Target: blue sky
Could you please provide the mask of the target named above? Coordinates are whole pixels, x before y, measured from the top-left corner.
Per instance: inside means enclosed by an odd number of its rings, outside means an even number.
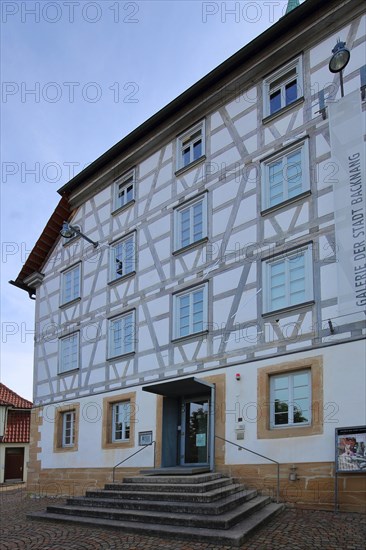
[[[239,2],[163,1],[146,0],[133,2],[113,0],[93,1],[4,1],[1,6],[1,70],[2,86],[1,109],[1,265],[1,381],[26,398],[32,399],[34,304],[26,293],[8,284],[9,279],[15,279],[60,198],[56,191],[69,179],[194,83],[277,21],[285,11],[288,0],[246,1]]]

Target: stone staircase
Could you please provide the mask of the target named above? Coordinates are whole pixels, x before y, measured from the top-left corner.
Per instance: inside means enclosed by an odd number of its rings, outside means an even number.
[[[46,512],[35,512],[27,515],[32,519],[64,521],[87,525],[122,529],[127,532],[151,536],[175,538],[234,546],[239,546],[258,527],[283,509],[283,505],[272,503],[270,497],[258,495],[256,490],[248,489],[218,472],[192,475],[160,476],[154,475],[148,476],[126,477],[122,483],[107,484],[103,490],[88,490],[85,497],[75,497],[67,499],[66,504],[57,504],[47,507]]]

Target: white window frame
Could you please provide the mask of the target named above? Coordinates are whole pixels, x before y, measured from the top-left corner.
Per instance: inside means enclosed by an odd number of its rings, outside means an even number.
[[[75,444],[75,426],[76,414],[75,410],[71,410],[73,411],[62,412],[62,447],[73,447]],[[69,428],[68,426],[69,423]]]
[[[303,96],[303,78],[302,57],[301,55],[265,78],[263,82],[263,107],[264,117],[274,115],[281,112],[281,110],[288,106],[293,104],[296,101]],[[295,100],[286,105],[285,100],[285,94],[284,94],[286,85],[296,78],[297,84],[297,96]],[[281,108],[271,113],[270,108],[270,94],[277,90],[281,90]],[[271,85],[278,80],[281,82],[272,90],[270,90]],[[294,68],[296,71],[296,75],[290,75]]]
[[[311,425],[312,419],[311,412],[312,414],[312,377],[311,368],[301,370],[297,370],[292,372],[280,373],[275,373],[270,376],[270,425],[271,429],[279,429],[283,428],[307,426]],[[288,386],[288,423],[284,424],[275,424],[275,399],[274,380],[281,378],[288,378],[289,381]],[[301,413],[301,408],[294,397],[294,377],[299,374],[308,376],[308,381],[307,385],[308,389],[308,419],[304,422],[294,422],[294,416],[295,408],[297,405]]]
[[[131,405],[130,401],[123,401],[119,402],[112,403],[112,430],[111,439],[112,443],[117,443],[130,440],[131,432]],[[117,427],[117,414],[122,415],[122,419],[118,419],[121,426],[120,430],[122,437],[116,437]],[[128,412],[124,411],[119,411],[119,407],[126,408],[128,405]],[[128,429],[128,438],[126,435]],[[128,416],[126,419],[126,414]]]
[[[109,282],[116,281],[127,275],[135,273],[136,268],[136,233],[134,232],[110,244],[109,265]],[[127,241],[132,241],[132,257],[127,259],[126,245]],[[116,250],[121,246],[122,244],[122,250],[120,251]],[[127,264],[129,267],[128,271],[125,269]]]
[[[177,159],[176,166],[176,171],[189,167],[193,163],[205,156],[205,148],[206,144],[205,133],[205,120],[203,120],[193,126],[177,137],[176,150]],[[193,139],[193,136],[200,131],[201,135],[201,155],[194,160],[192,153],[192,148],[197,139]],[[189,162],[184,163],[182,153],[183,149],[188,147],[190,148],[190,158]]]
[[[308,245],[286,252],[275,257],[262,262],[263,294],[263,313],[270,313],[279,310],[298,307],[302,304],[313,300],[313,275],[312,246],[310,242]],[[289,260],[299,257],[299,255],[304,255],[305,290],[305,299],[290,305],[290,297],[289,288],[290,284],[289,275],[289,269],[290,267]],[[272,308],[271,303],[271,290],[270,282],[271,266],[281,262],[285,262],[285,287],[286,292],[285,296],[286,300],[286,304],[279,308]]]
[[[117,179],[114,183],[114,200],[113,198],[114,206],[114,211],[118,210],[125,207],[133,202],[135,198],[135,182],[136,172],[134,168]],[[126,198],[120,205],[119,196],[120,191],[124,191],[124,197],[127,189],[132,184],[132,196],[127,202]]]
[[[66,336],[59,339],[59,363],[58,374],[61,374],[73,371],[79,369],[79,357],[80,353],[79,342],[80,338],[79,337],[79,332],[75,332],[71,334]],[[65,350],[66,342],[71,341],[75,342],[76,350],[76,364],[65,364]]]
[[[71,267],[61,273],[61,300],[60,305],[65,305],[81,297],[81,262]],[[74,278],[77,271],[78,273],[78,285],[75,293],[71,295],[71,297],[67,299],[65,295],[66,287],[66,279],[70,274],[72,279],[71,285],[73,289],[74,285]]]
[[[264,210],[277,207],[287,200],[296,200],[297,197],[303,193],[310,190],[309,154],[309,150],[308,139],[305,140],[287,148],[276,154],[262,161],[261,165],[262,187],[262,210]],[[285,160],[291,155],[297,151],[301,151],[301,165],[302,183],[301,188],[295,196],[289,198],[288,181],[286,175],[288,166],[292,166]],[[282,182],[283,196],[282,200],[272,205],[270,203],[270,168],[273,163],[280,161],[281,159],[283,162],[282,170],[283,178]]]
[[[135,352],[135,311],[133,310],[108,320],[108,359],[112,359],[131,353]],[[117,351],[115,347],[114,337],[114,333],[117,329],[121,331],[121,340],[122,342],[121,349]],[[131,331],[131,333],[131,345],[127,347],[126,339]],[[121,327],[117,328],[117,323],[121,323]],[[130,332],[130,327],[132,328]]]
[[[206,193],[198,197],[185,203],[174,210],[174,217],[175,251],[198,242],[202,239],[206,237],[208,233],[207,220],[207,193]],[[194,239],[193,226],[192,220],[193,216],[193,210],[195,206],[200,203],[202,203],[202,236],[198,239]],[[190,231],[189,244],[182,244],[181,233],[182,213],[187,211],[188,209],[190,213],[189,215],[190,221],[189,227]]]
[[[173,339],[184,338],[207,331],[208,323],[208,284],[206,283],[201,285],[193,287],[178,293],[173,296]],[[194,331],[193,328],[193,318],[192,314],[193,296],[196,292],[203,290],[203,310],[202,329]],[[189,295],[189,333],[184,335],[181,334],[180,317],[180,299]]]

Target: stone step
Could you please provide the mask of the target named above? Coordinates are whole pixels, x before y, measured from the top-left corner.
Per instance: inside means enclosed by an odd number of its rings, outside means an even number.
[[[89,490],[86,492],[86,496],[92,498],[118,498],[129,499],[152,500],[166,500],[193,502],[212,502],[238,492],[245,490],[241,484],[232,483],[228,486],[211,490],[204,493],[190,492],[185,493],[169,492],[163,492],[135,491],[127,492],[119,490]]]
[[[161,483],[156,480],[156,483],[145,483],[144,481],[131,483],[124,481],[123,483],[105,484],[105,490],[110,491],[127,492],[131,491],[150,492],[172,492],[176,493],[180,492],[191,493],[203,493],[234,484],[230,478],[221,478],[219,479],[213,480],[206,482],[191,484],[186,483],[174,484]]]
[[[149,513],[152,512],[166,513],[164,512],[209,515],[218,515],[233,509],[237,506],[254,498],[258,495],[256,490],[244,490],[211,503],[190,502],[160,501],[156,501],[150,500],[148,501],[118,498],[103,498],[75,497],[67,499],[67,504],[73,506],[99,507],[106,508],[106,507],[127,510],[142,510]]]
[[[46,512],[34,512],[26,516],[32,519],[50,520],[53,521],[57,520],[75,524],[93,526],[91,527],[115,528],[132,533],[136,533],[148,536],[168,537],[169,538],[214,543],[216,546],[220,544],[239,547],[248,536],[263,523],[268,521],[272,517],[283,509],[285,505],[270,503],[254,513],[240,521],[229,529],[223,530],[215,528],[211,529],[185,526],[165,525],[134,521],[121,521],[113,519],[107,519]]]
[[[227,479],[227,477],[220,473],[207,473],[207,474],[183,475],[173,475],[175,476],[167,475],[144,475],[129,477],[124,477],[123,482],[120,482],[120,484],[125,483],[134,483],[138,484],[142,483],[146,485],[151,483],[152,484],[172,484],[176,485],[185,484],[196,484],[205,483],[216,480],[221,479]]]
[[[207,473],[211,472],[210,467],[206,466],[199,467],[195,466],[181,466],[179,467],[176,466],[172,467],[166,467],[150,469],[146,469],[139,471],[144,475],[159,475],[163,476],[167,475],[172,476],[182,475],[189,476],[195,476],[198,474]]]
[[[261,509],[270,502],[270,497],[257,496],[251,500],[219,516],[213,515],[186,514],[167,512],[163,514],[160,512],[151,512],[146,513],[146,510],[118,510],[115,508],[104,508],[80,506],[61,505],[52,505],[47,507],[47,512],[54,514],[65,514],[74,516],[91,517],[122,521],[129,521],[142,522],[167,525],[178,525],[211,529],[228,529],[240,521],[245,517]]]

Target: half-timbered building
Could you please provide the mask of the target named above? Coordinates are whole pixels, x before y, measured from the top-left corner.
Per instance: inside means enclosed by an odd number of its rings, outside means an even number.
[[[122,471],[134,472],[146,468],[199,468],[224,471],[267,491],[276,490],[276,467],[268,458],[280,463],[280,490],[285,501],[313,507],[334,506],[335,428],[365,425],[365,191],[362,116],[365,112],[365,3],[358,0],[306,0],[101,156],[59,190],[61,199],[15,282],[35,298],[36,332],[34,368],[34,407],[29,483],[45,492],[83,493],[86,487],[99,486],[111,479],[113,466],[126,459]],[[365,503],[365,476],[339,476],[340,501],[349,509],[360,510]],[[354,142],[357,150],[349,160],[352,179],[348,180],[335,152],[339,148],[337,128],[344,121],[344,139]],[[342,75],[328,70],[333,47],[341,40],[351,55]],[[339,196],[350,193],[350,218],[342,218]]]

